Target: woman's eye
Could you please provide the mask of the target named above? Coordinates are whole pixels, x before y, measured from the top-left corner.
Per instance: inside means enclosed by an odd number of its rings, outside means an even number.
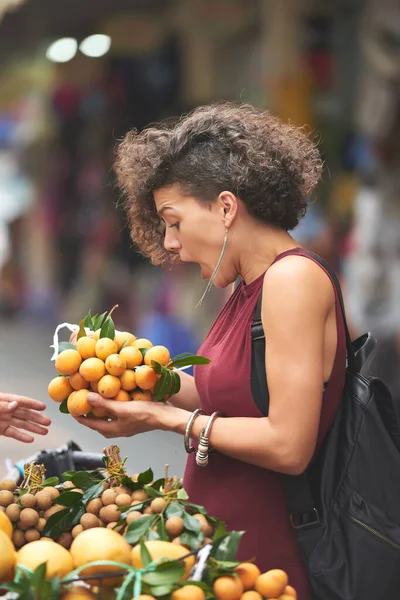
[[[169,228],[177,227],[175,228],[179,229],[179,222],[177,222],[175,223],[170,225]]]

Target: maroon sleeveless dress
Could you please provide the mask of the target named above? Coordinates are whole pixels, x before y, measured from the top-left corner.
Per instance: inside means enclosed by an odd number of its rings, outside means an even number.
[[[184,476],[184,486],[192,502],[205,506],[210,515],[216,516],[225,522],[229,530],[245,531],[237,557],[241,561],[254,558],[262,572],[275,568],[284,569],[288,574],[290,583],[297,591],[299,600],[310,600],[308,578],[299,553],[285,500],[281,477],[279,473],[239,461],[213,450],[207,468],[201,468],[196,465],[194,454],[189,455]],[[252,398],[250,381],[251,367],[251,324],[257,301],[263,285],[264,273],[248,285],[240,284],[221,311],[198,352],[211,359],[210,365],[195,367],[195,380],[200,399],[200,407],[209,415],[215,411],[221,411],[225,417],[263,417]],[[324,392],[318,439],[318,446],[326,434],[333,420],[344,387],[346,346],[343,320],[336,292],[337,347],[332,374]],[[288,255],[289,251],[278,256],[276,261]]]

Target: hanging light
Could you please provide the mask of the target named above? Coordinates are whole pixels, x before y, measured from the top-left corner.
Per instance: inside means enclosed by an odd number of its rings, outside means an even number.
[[[111,39],[108,35],[100,34],[94,34],[84,39],[81,43],[79,47],[80,51],[84,54],[89,57],[97,58],[105,55],[109,50],[111,46]]]
[[[46,58],[52,62],[63,63],[70,61],[76,54],[78,48],[78,44],[75,38],[68,37],[64,37],[66,38],[61,38],[52,43],[48,48],[46,52]]]

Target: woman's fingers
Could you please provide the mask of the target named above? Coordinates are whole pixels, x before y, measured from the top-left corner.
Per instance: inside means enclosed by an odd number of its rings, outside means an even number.
[[[35,440],[34,439],[33,437],[11,426],[9,426],[5,431],[3,434],[5,436],[16,440],[25,443],[31,443]]]
[[[32,433],[41,435],[45,435],[48,433],[48,429],[30,421],[20,419],[13,417],[11,422],[11,426],[19,429],[23,429]]]
[[[0,393],[0,404],[17,402],[20,407],[22,407],[39,411],[44,411],[46,408],[46,404],[38,400],[33,399],[25,396],[17,395],[12,394]]]
[[[41,425],[47,427],[51,424],[51,420],[47,417],[39,412],[31,409],[25,408],[18,408],[14,411],[13,415],[19,419],[34,422]]]

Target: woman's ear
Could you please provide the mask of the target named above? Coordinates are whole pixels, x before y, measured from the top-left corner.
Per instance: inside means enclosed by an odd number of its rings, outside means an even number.
[[[223,215],[224,222],[225,226],[229,228],[232,224],[237,214],[238,210],[238,200],[236,196],[232,193],[228,191],[224,191],[219,194],[218,199],[221,204]]]

